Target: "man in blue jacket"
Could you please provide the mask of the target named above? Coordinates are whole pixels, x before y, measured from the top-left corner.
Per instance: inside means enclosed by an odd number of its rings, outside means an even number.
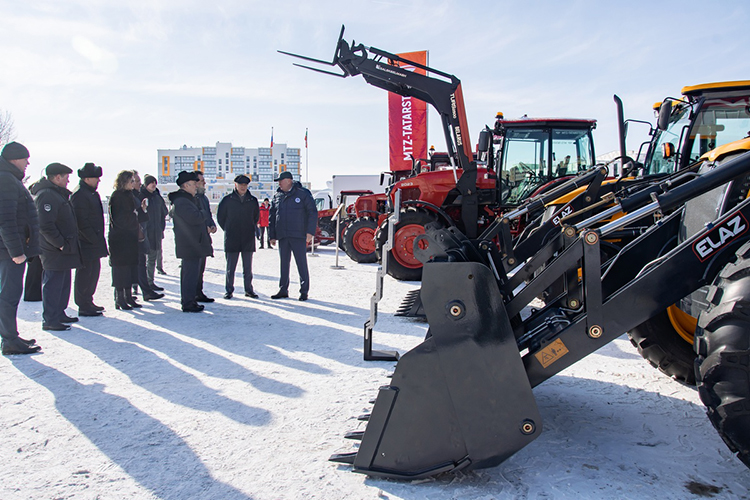
[[[70,201],[71,192],[67,188],[72,169],[60,163],[51,163],[46,168],[46,177],[37,182],[32,189],[39,218],[41,255],[43,268],[42,298],[43,304],[43,330],[62,331],[70,329],[69,323],[77,322],[79,318],[67,316],[65,312],[69,301],[71,289],[71,269],[81,267],[81,260],[77,222],[74,209]]]
[[[3,355],[28,354],[39,351],[42,347],[35,345],[35,339],[24,340],[20,337],[17,330],[17,309],[22,294],[23,278],[27,258],[39,255],[39,229],[37,212],[33,199],[23,183],[24,174],[29,162],[29,151],[22,145],[14,141],[5,146],[0,154],[0,332]]]
[[[287,171],[281,173],[276,180],[280,184],[274,196],[269,213],[269,234],[271,245],[275,245],[277,241],[280,255],[280,272],[279,291],[270,297],[274,299],[288,298],[289,277],[291,256],[293,253],[300,279],[300,293],[299,300],[304,301],[308,299],[309,286],[309,273],[306,260],[306,245],[312,243],[317,224],[317,209],[312,194],[299,183],[294,181],[291,173]]]

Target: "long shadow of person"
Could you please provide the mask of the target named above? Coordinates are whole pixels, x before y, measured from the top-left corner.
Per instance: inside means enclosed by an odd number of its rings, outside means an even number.
[[[270,422],[271,416],[267,410],[248,406],[233,399],[221,395],[215,390],[205,386],[197,377],[177,367],[153,353],[130,342],[116,342],[101,336],[85,339],[83,335],[72,334],[66,337],[66,340],[87,350],[109,365],[125,374],[133,383],[142,387],[150,392],[175,404],[201,411],[210,412],[216,411],[241,424],[253,426],[262,426]]]
[[[109,337],[115,337],[127,342],[135,342],[146,347],[165,354],[172,360],[212,377],[230,380],[238,380],[249,384],[263,392],[289,397],[301,397],[304,392],[301,388],[288,382],[267,377],[233,360],[186,341],[172,333],[173,324],[163,315],[152,315],[151,325],[161,327],[168,331],[145,327],[140,325],[135,332],[133,327],[123,328],[121,319],[107,318],[107,323],[89,327],[92,333],[106,332]],[[311,363],[307,363],[286,357],[275,351],[268,349],[268,355],[264,360],[286,365],[292,368],[312,373],[325,374],[331,372]],[[80,327],[64,338],[87,350],[91,350],[89,343],[99,343],[100,335],[92,336],[86,332],[79,335]],[[234,348],[231,343],[223,347],[234,352]],[[214,338],[212,343],[216,344]]]
[[[103,453],[137,482],[156,496],[163,499],[210,498],[233,499],[247,499],[252,498],[229,485],[216,480],[200,459],[180,436],[167,426],[133,406],[127,399],[104,391],[104,385],[97,383],[85,385],[53,368],[43,365],[31,357],[23,359],[13,359],[15,368],[49,390],[54,395],[56,409]]]

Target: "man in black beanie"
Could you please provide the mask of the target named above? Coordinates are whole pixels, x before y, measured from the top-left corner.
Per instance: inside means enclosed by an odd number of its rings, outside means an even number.
[[[157,179],[151,175],[145,175],[143,184],[140,189],[141,196],[148,201],[147,211],[149,219],[146,226],[146,234],[149,246],[147,256],[146,271],[149,285],[154,291],[159,292],[164,289],[155,284],[155,273],[157,269],[162,274],[167,274],[163,271],[162,260],[162,243],[166,226],[165,219],[168,213],[166,204],[157,186]]]
[[[1,347],[3,355],[20,354],[29,354],[41,350],[34,339],[26,340],[20,337],[17,330],[17,311],[22,292],[23,277],[27,258],[39,255],[39,228],[37,211],[30,193],[23,184],[24,173],[29,163],[29,151],[22,145],[14,141],[5,146],[0,154],[0,325]]]
[[[95,304],[92,300],[98,284],[101,267],[100,259],[109,255],[105,235],[105,225],[102,202],[97,190],[102,174],[102,168],[92,163],[86,163],[83,168],[77,170],[80,181],[76,190],[71,196],[70,200],[75,212],[78,228],[82,266],[76,270],[74,288],[74,299],[79,309],[79,316],[100,316],[104,308]]]
[[[52,163],[46,167],[46,177],[34,184],[32,191],[39,216],[40,239],[42,254],[43,275],[42,290],[43,314],[42,330],[61,331],[70,329],[69,323],[78,322],[78,317],[69,317],[65,312],[69,302],[71,287],[71,269],[81,267],[81,259],[76,218],[73,207],[70,202],[70,192],[67,187],[72,169],[60,163]]]

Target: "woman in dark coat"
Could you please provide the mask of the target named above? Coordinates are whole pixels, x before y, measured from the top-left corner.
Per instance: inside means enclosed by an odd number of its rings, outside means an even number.
[[[134,276],[137,276],[137,272],[139,249],[139,235],[140,227],[136,213],[136,202],[132,192],[136,184],[133,171],[121,171],[117,176],[113,192],[109,201],[109,226],[108,241],[110,252],[110,264],[112,268],[112,285],[115,290],[115,298],[116,308],[127,310],[137,307],[141,307],[132,296],[131,287]]]

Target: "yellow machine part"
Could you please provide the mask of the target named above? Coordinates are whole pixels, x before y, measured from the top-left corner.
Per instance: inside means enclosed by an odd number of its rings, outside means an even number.
[[[672,305],[666,310],[671,323],[677,333],[685,340],[689,343],[693,345],[695,330],[697,326],[697,319],[689,314],[682,311],[676,305]]]

